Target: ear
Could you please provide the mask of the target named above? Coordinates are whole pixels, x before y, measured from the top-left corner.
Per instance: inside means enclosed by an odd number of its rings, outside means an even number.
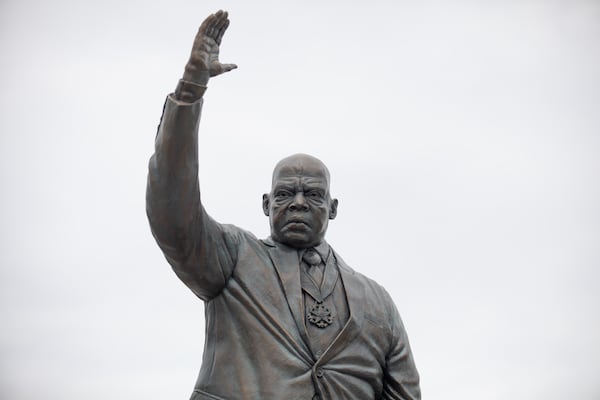
[[[329,219],[333,220],[337,215],[338,200],[336,199],[332,199],[330,204]]]
[[[269,216],[269,204],[270,202],[269,195],[265,193],[264,195],[263,193],[262,203],[263,211],[266,216]]]

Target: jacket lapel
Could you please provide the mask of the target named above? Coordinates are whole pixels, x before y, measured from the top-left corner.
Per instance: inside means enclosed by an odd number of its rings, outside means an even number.
[[[355,273],[342,259],[335,251],[334,254],[339,268],[340,276],[344,286],[349,310],[349,318],[342,330],[337,336],[318,361],[319,364],[326,363],[338,354],[345,347],[350,344],[359,333],[363,323],[364,311],[362,302],[364,301],[364,288],[361,284],[359,279],[356,278]]]
[[[309,341],[307,336],[304,318],[303,299],[302,294],[298,253],[296,249],[274,242],[270,237],[262,241],[268,246],[269,256],[277,272],[285,294],[290,311],[296,323],[297,329],[302,339],[303,348],[309,360],[311,358],[308,346]]]
[[[279,277],[291,312],[302,340],[302,349],[308,360],[312,359],[310,350],[308,346],[310,342],[306,332],[299,263],[297,249],[274,242],[270,237],[262,241],[268,248],[268,252]],[[364,312],[362,302],[364,298],[364,288],[352,270],[334,250],[333,255],[337,261],[340,274],[338,279],[342,279],[346,295],[349,311],[349,318],[341,331],[319,359],[316,364],[324,364],[333,358],[357,336],[361,330],[364,317]]]

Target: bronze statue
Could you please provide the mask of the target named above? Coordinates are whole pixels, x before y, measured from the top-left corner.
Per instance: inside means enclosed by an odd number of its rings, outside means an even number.
[[[338,203],[329,193],[329,172],[322,162],[309,155],[297,154],[281,160],[274,169],[271,192],[263,195],[263,212],[269,217],[271,236],[263,241],[236,226],[219,224],[208,215],[201,204],[198,177],[198,128],[203,95],[209,78],[237,68],[234,64],[221,64],[218,58],[221,39],[229,24],[227,13],[220,10],[206,19],[199,28],[185,72],[174,93],[167,97],[156,139],[156,150],[150,161],[147,191],[147,211],[153,234],[176,274],[205,303],[206,339],[201,369],[192,396],[193,400],[320,399],[391,399],[420,400],[419,378],[402,321],[388,293],[378,284],[351,269],[324,239],[329,220],[336,218]]]

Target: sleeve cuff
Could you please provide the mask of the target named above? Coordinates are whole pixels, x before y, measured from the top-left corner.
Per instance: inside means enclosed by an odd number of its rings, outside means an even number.
[[[202,98],[205,91],[206,91],[207,87],[193,82],[180,79],[174,93],[177,100],[188,103],[193,103]]]

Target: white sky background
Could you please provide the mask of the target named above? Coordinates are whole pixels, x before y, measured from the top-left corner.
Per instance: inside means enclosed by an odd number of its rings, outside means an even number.
[[[196,29],[204,17],[220,8],[229,10],[232,22],[222,45],[222,61],[238,63],[239,69],[210,82],[201,125],[201,185],[207,210],[219,221],[235,223],[264,238],[269,225],[260,208],[261,193],[269,190],[271,168],[282,157],[299,151],[318,155],[331,169],[333,194],[340,199],[339,217],[331,223],[327,238],[351,266],[379,281],[392,293],[407,327],[422,380],[424,400],[562,399],[600,400],[600,3],[591,1],[464,1],[460,2],[306,1],[16,1],[0,2],[0,181],[3,189],[0,204],[0,396],[4,399],[187,399],[199,369],[203,343],[203,305],[173,274],[149,232],[144,205],[146,168],[165,95],[173,90],[183,70]]]

